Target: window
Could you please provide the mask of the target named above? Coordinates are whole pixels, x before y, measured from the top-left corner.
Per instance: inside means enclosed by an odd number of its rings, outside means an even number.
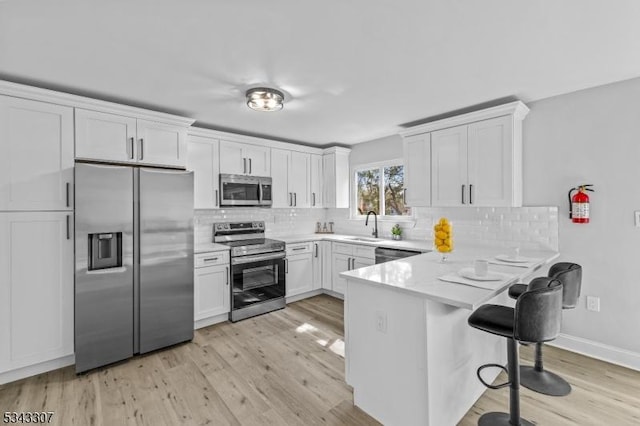
[[[377,214],[383,216],[405,216],[411,214],[409,207],[405,206],[404,201],[404,167],[400,164],[394,163],[392,164],[385,164],[378,166],[365,166],[355,171],[356,199],[356,215],[366,215],[368,211],[373,211]]]

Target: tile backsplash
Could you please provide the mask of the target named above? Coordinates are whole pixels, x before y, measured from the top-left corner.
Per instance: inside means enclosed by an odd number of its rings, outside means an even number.
[[[454,238],[456,242],[494,242],[498,244],[512,244],[517,243],[523,248],[544,248],[558,250],[558,207],[449,207],[447,208],[414,208],[414,217],[399,222],[404,239],[419,240],[431,240],[433,223],[445,215],[454,224]],[[212,241],[212,224],[216,222],[265,220],[267,235],[274,237],[292,235],[310,234],[314,232],[316,222],[334,222],[334,231],[339,234],[362,235],[371,235],[372,225],[365,227],[363,219],[351,219],[349,209],[230,208],[215,210],[195,210],[195,244]],[[385,220],[378,223],[380,237],[391,237],[390,229],[397,222]]]
[[[265,221],[267,235],[274,237],[288,235],[312,234],[315,230],[316,222],[325,220],[326,209],[282,208],[255,208],[233,208],[214,210],[195,210],[194,227],[195,243],[198,244],[212,241],[213,230],[212,225],[217,222],[244,221]]]

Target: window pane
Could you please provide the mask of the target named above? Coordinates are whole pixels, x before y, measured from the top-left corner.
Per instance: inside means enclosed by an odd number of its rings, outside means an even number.
[[[374,169],[358,171],[356,175],[357,181],[357,202],[358,214],[362,215],[367,214],[368,211],[373,211],[377,214],[380,214],[379,208],[380,204],[380,169]]]
[[[404,187],[404,170],[402,165],[384,167],[384,179],[385,215],[410,215],[410,209],[404,205],[403,189]]]

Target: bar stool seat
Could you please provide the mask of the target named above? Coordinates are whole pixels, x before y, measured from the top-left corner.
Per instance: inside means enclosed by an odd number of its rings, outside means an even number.
[[[571,385],[564,379],[558,375],[545,369],[543,365],[542,343],[537,343],[535,349],[535,364],[533,367],[529,366],[520,366],[521,383],[524,387],[542,394],[553,396],[567,396],[571,391]],[[549,270],[548,276],[559,280],[563,286],[563,309],[570,309],[575,308],[580,294],[581,288],[582,269],[580,265],[568,262],[560,262],[553,265]],[[508,293],[512,299],[517,299],[528,287],[524,284],[514,284],[509,288]]]
[[[546,277],[540,277],[532,280],[527,289],[517,300],[515,308],[491,304],[483,305],[471,314],[468,319],[469,325],[482,331],[507,338],[508,345],[508,362],[506,370],[503,365],[493,364],[486,364],[478,368],[477,375],[480,381],[489,388],[494,389],[510,386],[510,408],[509,413],[492,412],[481,415],[477,425],[484,426],[506,425],[517,426],[521,425],[528,426],[534,424],[520,417],[519,398],[519,391],[520,373],[518,351],[518,342],[540,342],[552,340],[559,334],[561,318],[562,298],[562,284],[557,279]],[[502,384],[494,385],[485,382],[481,375],[482,370],[490,367],[497,367],[507,371],[508,375],[508,381]]]

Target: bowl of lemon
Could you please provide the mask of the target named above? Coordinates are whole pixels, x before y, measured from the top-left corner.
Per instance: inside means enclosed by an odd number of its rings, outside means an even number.
[[[445,262],[449,253],[453,252],[453,227],[450,221],[447,218],[443,217],[434,225],[433,232],[434,230],[434,244],[435,248],[441,255],[441,261]]]

